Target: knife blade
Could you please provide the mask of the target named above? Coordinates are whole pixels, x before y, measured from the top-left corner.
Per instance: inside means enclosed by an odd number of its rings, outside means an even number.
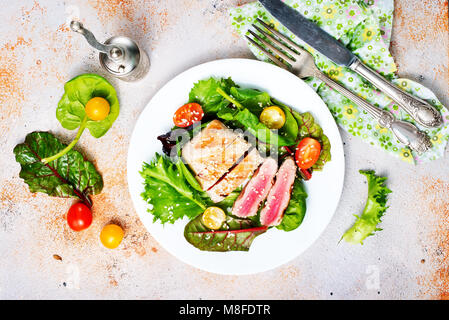
[[[314,23],[306,18],[296,10],[279,0],[258,0],[266,9],[272,15],[294,34],[315,49],[339,65],[349,67],[357,59],[355,55],[338,41]]]

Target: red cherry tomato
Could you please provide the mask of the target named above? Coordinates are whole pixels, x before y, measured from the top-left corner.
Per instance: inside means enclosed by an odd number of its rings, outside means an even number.
[[[201,105],[197,103],[188,103],[179,108],[175,113],[173,119],[174,124],[178,127],[187,127],[198,121],[202,119],[204,115]]]
[[[321,146],[319,142],[312,138],[307,137],[301,140],[296,149],[295,156],[297,166],[301,169],[308,169],[314,165],[318,159],[320,155],[321,150]]]
[[[86,229],[91,225],[92,221],[92,215],[91,211],[85,204],[81,203],[76,203],[71,206],[68,212],[67,216],[67,220],[68,224],[72,230],[76,231],[80,231]]]

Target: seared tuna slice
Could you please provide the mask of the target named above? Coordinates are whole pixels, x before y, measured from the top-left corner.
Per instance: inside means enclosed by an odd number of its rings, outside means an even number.
[[[232,210],[232,214],[239,217],[250,217],[256,215],[260,204],[265,200],[273,184],[273,181],[278,168],[277,161],[272,158],[267,158],[259,168],[240,194],[235,202]]]
[[[250,144],[245,141],[243,137],[226,127],[223,123],[218,120],[213,120],[198,134],[182,148],[182,157],[194,172],[203,189],[206,190],[213,186],[235,163],[250,148]]]
[[[253,148],[243,160],[242,160],[225,175],[211,188],[206,192],[210,197],[212,201],[216,203],[222,201],[228,195],[233,191],[244,183],[259,166],[263,160],[256,148]]]
[[[297,169],[293,158],[289,157],[284,160],[277,173],[275,182],[268,195],[266,203],[260,214],[260,221],[262,225],[269,226],[274,226],[279,225],[282,220],[284,212],[288,205],[290,198],[291,190],[294,182]]]

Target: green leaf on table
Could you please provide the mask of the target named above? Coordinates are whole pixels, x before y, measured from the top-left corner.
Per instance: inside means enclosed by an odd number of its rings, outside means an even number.
[[[222,227],[218,231],[211,230],[204,226],[201,220],[202,216],[200,215],[188,223],[185,228],[184,235],[187,241],[197,248],[204,251],[217,251],[221,252],[232,251],[248,251],[255,237],[267,231],[267,227],[262,227],[256,226],[251,220],[243,219],[239,219],[228,216]]]
[[[281,222],[277,227],[278,229],[286,231],[290,231],[294,230],[300,226],[305,216],[306,210],[306,202],[307,194],[304,188],[304,185],[301,179],[296,179],[293,186],[290,201],[286,210],[285,210],[283,218]]]
[[[368,195],[365,207],[361,215],[359,216],[355,215],[357,219],[351,228],[346,231],[342,237],[342,239],[349,243],[356,244],[363,244],[363,241],[369,236],[373,235],[375,231],[380,231],[381,229],[376,226],[381,222],[381,218],[387,209],[386,203],[388,193],[393,192],[385,186],[386,177],[377,176],[373,170],[360,170],[359,172],[367,177],[368,187]]]
[[[26,136],[24,143],[19,144],[14,148],[14,152],[16,160],[21,166],[21,170],[19,175],[28,185],[31,192],[40,192],[45,193],[51,196],[62,197],[76,197],[90,205],[89,195],[100,193],[103,187],[103,181],[101,176],[97,171],[92,163],[84,159],[83,155],[79,152],[72,149],[63,156],[46,164],[42,163],[41,159],[52,155],[64,149],[66,145],[60,142],[55,136],[48,132],[32,132]]]
[[[184,171],[180,169],[179,165],[172,162],[169,158],[156,154],[155,158],[149,163],[144,163],[140,173],[144,180],[145,191],[140,195],[150,206],[148,210],[154,217],[154,221],[160,220],[163,223],[174,223],[177,219],[181,219],[185,216],[191,219],[195,217],[206,209],[206,205],[199,192],[191,187],[190,183],[187,179]]]
[[[90,99],[94,97],[101,97],[107,100],[110,105],[110,110],[109,114],[104,120],[96,121],[88,119],[86,125],[93,137],[99,138],[107,132],[115,121],[119,114],[119,104],[116,92],[113,86],[104,78],[95,74],[82,74],[67,82],[64,86],[65,92],[58,104],[56,112],[56,116],[58,120],[64,128],[71,130],[78,128],[86,115],[85,106]]]

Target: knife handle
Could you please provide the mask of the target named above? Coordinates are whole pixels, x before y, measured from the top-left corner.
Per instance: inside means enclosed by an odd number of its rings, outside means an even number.
[[[358,59],[357,59],[348,67],[366,79],[379,89],[385,93],[413,118],[417,123],[425,127],[432,128],[441,126],[443,122],[443,118],[438,110],[427,102],[404,91],[388,81],[379,74],[365,65]]]
[[[322,73],[318,72],[317,71],[316,76],[330,87],[336,90],[361,107],[371,115],[378,122],[380,126],[390,129],[398,140],[402,143],[420,154],[425,152],[432,147],[432,144],[429,137],[423,132],[419,130],[416,126],[411,123],[396,119],[391,112],[378,108],[331,79]]]

